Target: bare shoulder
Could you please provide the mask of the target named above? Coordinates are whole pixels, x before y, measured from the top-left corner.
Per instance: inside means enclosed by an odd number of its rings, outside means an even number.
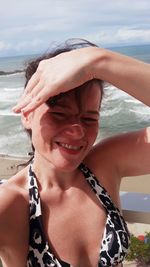
[[[98,172],[102,170],[106,175],[112,174],[111,176],[120,178],[126,176],[131,176],[145,174],[150,172],[150,166],[149,162],[150,156],[150,127],[136,131],[120,134],[103,140],[93,147],[85,160]]]
[[[7,201],[11,200],[16,197],[22,195],[24,195],[26,191],[28,188],[27,170],[27,169],[28,168],[24,168],[15,175],[10,178],[11,179],[5,180],[5,182],[1,184],[0,189],[0,197],[4,197],[3,198],[6,202],[7,204]],[[12,194],[7,194],[10,193]]]
[[[28,210],[28,192],[27,187],[26,170],[24,169],[14,176],[7,181],[0,185],[0,246],[4,244],[6,242],[7,236],[13,232],[13,229],[15,233],[15,227],[16,229],[25,218],[27,214]]]

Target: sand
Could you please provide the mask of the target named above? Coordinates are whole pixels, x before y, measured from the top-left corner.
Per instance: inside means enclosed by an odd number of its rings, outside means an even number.
[[[149,194],[150,194],[150,174],[146,175],[130,177],[126,177],[122,179],[121,187],[121,191],[134,192]]]
[[[23,163],[27,162],[28,158],[29,157],[13,157],[5,155],[0,155],[0,179],[8,179],[10,178],[15,174],[23,167],[19,166],[19,164],[23,164]]]
[[[16,172],[22,168],[21,166],[19,167],[18,165],[26,162],[30,158],[28,157],[13,157],[4,155],[0,155],[0,179],[8,179],[16,173]],[[142,175],[144,176],[133,177],[129,177],[123,178],[121,186],[121,191],[136,192],[150,194],[150,175]],[[141,235],[145,235],[146,232],[150,232],[150,225],[146,224],[132,223],[128,223],[127,221],[130,232],[136,236]],[[138,266],[133,262],[126,262],[123,267],[133,267]]]

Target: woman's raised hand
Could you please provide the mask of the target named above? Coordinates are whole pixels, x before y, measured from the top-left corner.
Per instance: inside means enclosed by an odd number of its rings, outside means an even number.
[[[29,81],[21,98],[17,104],[13,109],[14,112],[18,113],[22,111],[23,113],[29,112],[35,109],[51,97],[59,94],[60,93],[68,91],[79,86],[89,80],[93,79],[94,75],[90,71],[88,67],[90,62],[90,58],[91,52],[94,48],[88,47],[90,48],[84,48],[78,49],[60,54],[52,58],[44,60],[40,62],[37,70]]]

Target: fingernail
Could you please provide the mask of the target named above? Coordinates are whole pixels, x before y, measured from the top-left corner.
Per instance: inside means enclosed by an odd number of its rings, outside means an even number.
[[[30,111],[26,110],[26,108],[24,108],[20,110],[22,114],[26,114]]]
[[[15,112],[17,111],[17,107],[15,106],[16,107],[12,107],[12,111]]]

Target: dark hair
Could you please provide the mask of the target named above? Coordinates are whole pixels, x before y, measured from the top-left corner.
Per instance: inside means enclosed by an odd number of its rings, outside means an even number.
[[[63,43],[58,45],[57,45],[51,49],[50,48],[50,52],[47,51],[47,52],[40,56],[27,62],[27,66],[25,70],[25,76],[26,80],[25,83],[25,87],[32,76],[36,71],[40,62],[45,59],[48,59],[56,56],[62,53],[71,51],[79,48],[88,47],[96,47],[98,46],[88,41],[83,39],[73,38],[74,39],[69,39]],[[62,94],[52,97],[47,101],[49,105],[55,105],[58,99],[67,93],[62,93]],[[31,137],[32,135],[32,131],[30,130],[25,129],[29,136]],[[95,80],[100,84],[100,87],[102,91],[102,82],[103,81],[94,79]],[[28,153],[31,155],[34,154],[34,146],[32,145],[33,154],[32,152]],[[89,81],[88,82],[88,83],[93,82],[93,80]]]

